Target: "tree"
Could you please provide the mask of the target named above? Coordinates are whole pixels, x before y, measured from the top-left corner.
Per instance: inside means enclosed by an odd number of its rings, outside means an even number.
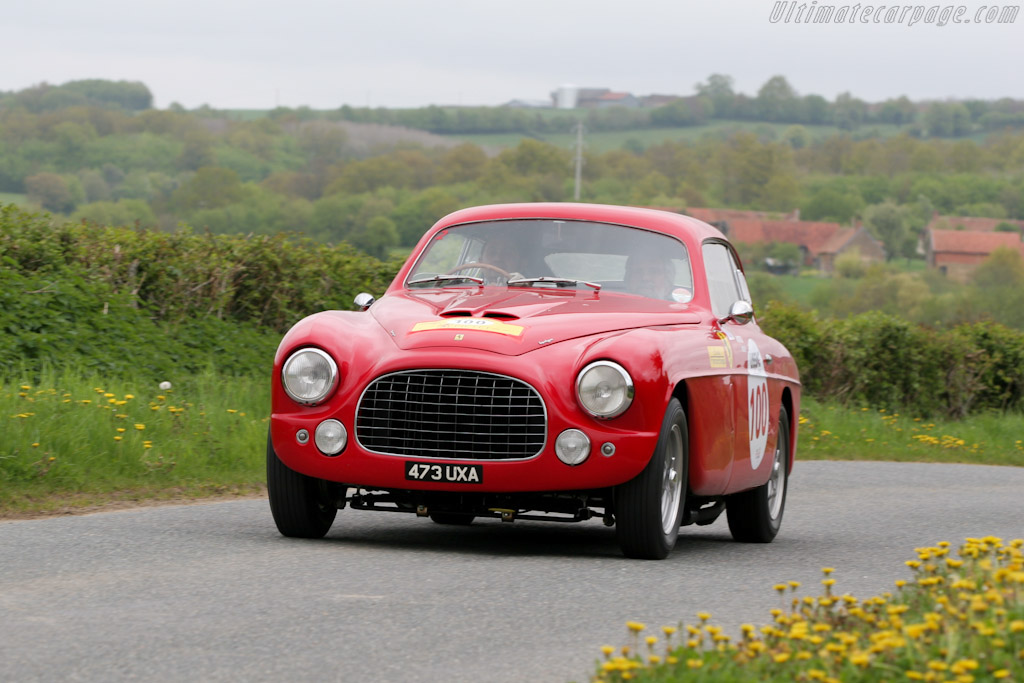
[[[864,224],[871,233],[882,242],[885,248],[887,260],[891,260],[895,257],[904,253],[909,234],[903,213],[899,206],[889,200],[881,204],[870,206],[864,211]]]
[[[972,282],[980,288],[988,290],[1006,288],[1012,290],[1019,290],[1024,284],[1024,262],[1018,250],[1005,247],[1000,247],[992,252],[975,270],[972,275]]]
[[[172,204],[181,211],[215,208],[228,205],[242,199],[242,187],[239,177],[233,170],[217,167],[202,167],[191,178],[174,192],[171,197]]]
[[[867,104],[863,101],[852,96],[848,91],[837,96],[836,100],[833,106],[833,124],[842,129],[847,130],[852,130],[860,126],[866,118],[867,114]]]
[[[762,120],[773,121],[795,121],[799,118],[798,113],[799,103],[796,91],[783,76],[773,76],[759,89],[756,101],[757,112]]]
[[[357,228],[348,236],[347,241],[354,246],[367,253],[381,260],[385,260],[388,256],[390,248],[398,245],[398,233],[394,223],[387,216],[376,216],[367,223]]]
[[[56,212],[68,212],[74,208],[74,198],[68,183],[63,177],[57,174],[44,172],[30,176],[25,179],[25,189],[29,199],[37,203],[45,209]]]
[[[721,74],[711,74],[705,83],[699,83],[694,86],[697,93],[711,100],[713,115],[719,118],[730,118],[735,116],[734,104],[736,97],[733,87],[733,77]]]

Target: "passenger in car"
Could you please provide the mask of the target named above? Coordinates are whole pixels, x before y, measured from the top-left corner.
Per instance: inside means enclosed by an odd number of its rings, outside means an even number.
[[[672,300],[673,280],[674,268],[670,259],[659,254],[649,251],[631,254],[627,259],[624,279],[626,290],[645,297],[666,300]]]

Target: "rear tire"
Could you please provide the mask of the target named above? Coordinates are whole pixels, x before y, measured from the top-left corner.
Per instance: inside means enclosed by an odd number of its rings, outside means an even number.
[[[646,467],[633,479],[617,487],[615,493],[616,534],[624,556],[639,559],[664,559],[672,550],[677,539],[686,497],[688,470],[688,432],[685,413],[677,399],[673,398],[668,404],[654,452]]]
[[[773,460],[772,473],[768,481],[758,488],[732,495],[727,497],[726,510],[729,529],[735,541],[752,543],[769,543],[775,538],[781,526],[788,486],[788,468],[790,444],[790,430],[788,413],[783,405],[780,409],[777,443]]]
[[[321,538],[328,532],[337,514],[337,509],[332,494],[339,485],[304,475],[289,468],[278,458],[268,434],[267,449],[267,483],[270,506],[275,523],[280,533],[287,537],[310,538]],[[344,488],[340,494],[344,497]]]

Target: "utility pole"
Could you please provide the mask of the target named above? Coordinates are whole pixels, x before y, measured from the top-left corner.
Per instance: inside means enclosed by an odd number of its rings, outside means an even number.
[[[574,201],[580,201],[581,179],[582,166],[583,160],[582,156],[583,144],[583,124],[581,120],[577,125],[577,134],[575,156],[575,172],[574,195]]]

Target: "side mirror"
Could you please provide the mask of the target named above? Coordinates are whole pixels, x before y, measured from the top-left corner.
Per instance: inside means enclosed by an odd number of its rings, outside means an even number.
[[[744,300],[737,300],[730,308],[728,316],[719,320],[720,325],[732,320],[738,324],[743,325],[747,324],[753,320],[754,312],[751,304]]]
[[[367,310],[375,301],[375,297],[368,293],[363,293],[357,294],[354,300],[354,304],[362,311]]]

